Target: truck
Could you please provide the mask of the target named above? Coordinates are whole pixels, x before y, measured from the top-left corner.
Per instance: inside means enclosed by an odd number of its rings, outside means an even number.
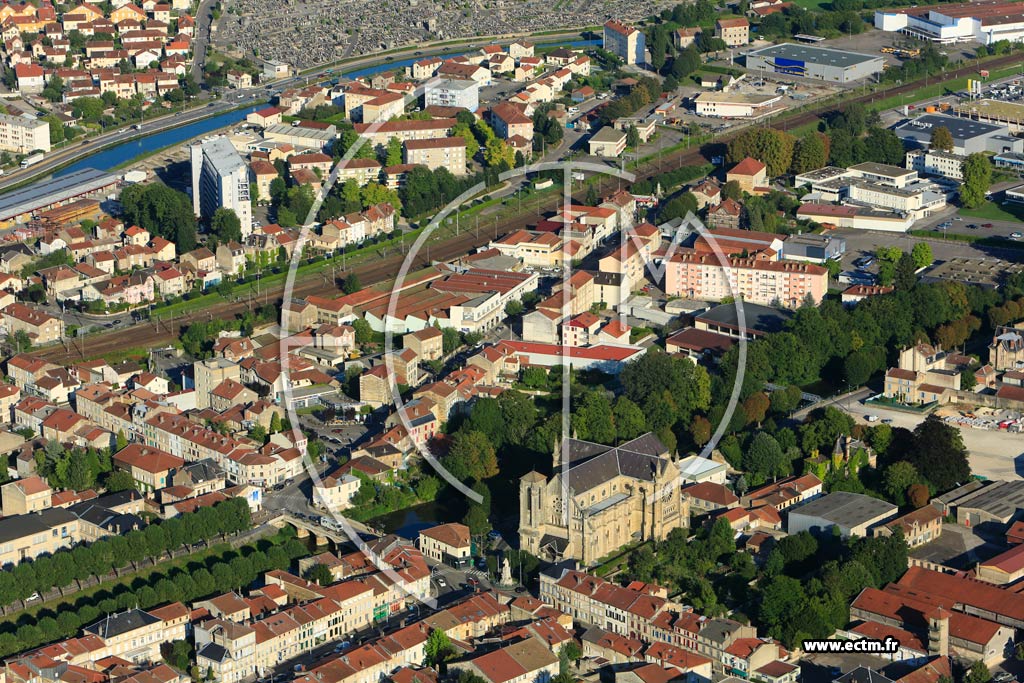
[[[20,163],[21,168],[27,168],[37,163],[41,162],[44,158],[44,153],[37,153],[29,156],[22,160],[21,165]]]

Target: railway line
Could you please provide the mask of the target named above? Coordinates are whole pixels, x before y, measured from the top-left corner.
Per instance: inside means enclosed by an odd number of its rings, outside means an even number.
[[[185,315],[178,319],[144,323],[130,328],[68,340],[66,344],[50,347],[33,352],[36,356],[53,362],[66,363],[120,352],[127,348],[153,348],[166,345],[176,339],[182,328],[193,322],[232,317],[247,310],[249,306],[277,301],[283,295],[281,290],[267,293],[252,301],[225,301]],[[385,282],[394,278],[406,255],[399,252],[349,269],[345,272],[354,272],[365,286]],[[650,178],[669,168],[707,163],[698,148],[687,148],[646,163],[634,171],[638,180]],[[431,245],[429,258],[436,261],[449,260],[488,243],[491,237],[468,231],[459,236]],[[296,281],[293,288],[293,297],[303,297],[316,294],[331,296],[340,292],[332,283],[326,284],[322,274],[309,274]],[[834,108],[834,103],[824,105],[778,118],[771,125],[778,127],[795,128],[818,120],[821,114]],[[884,99],[915,91],[926,79],[922,79],[877,93],[864,94],[845,99],[844,103],[857,102],[868,104],[877,99]],[[497,222],[496,231],[502,235],[536,222],[533,214],[521,215]],[[986,62],[985,69],[995,69],[1022,63],[1021,55],[1006,55]],[[945,73],[944,81],[977,73],[978,66],[966,65]],[[609,177],[598,183],[599,194],[605,194],[615,187],[617,180]],[[427,253],[416,255],[412,270],[429,265]],[[726,143],[738,133],[721,136],[717,143]]]

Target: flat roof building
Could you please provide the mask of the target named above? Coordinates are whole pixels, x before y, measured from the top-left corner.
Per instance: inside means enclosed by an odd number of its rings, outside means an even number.
[[[899,508],[895,505],[869,496],[847,492],[834,492],[790,510],[788,517],[787,532],[793,535],[802,531],[818,530],[822,532],[831,527],[838,527],[842,537],[858,536],[867,537],[869,528],[895,517]]]
[[[756,50],[746,55],[746,66],[748,70],[776,73],[810,78],[839,83],[849,83],[882,72],[884,61],[881,57],[842,50],[799,44],[784,43]]]
[[[879,30],[899,33],[942,44],[976,41],[986,46],[1001,40],[1020,42],[1024,36],[1024,7],[1018,2],[1008,2],[1004,0],[978,0],[974,2],[956,3],[937,7],[915,6],[908,8],[875,10],[874,25]]]
[[[919,117],[901,122],[893,128],[898,137],[906,143],[916,147],[928,147],[934,130],[939,127],[944,127],[949,130],[953,139],[953,153],[963,155],[981,152],[1003,153],[1008,152],[1024,153],[1024,140],[1012,137],[1007,126],[999,124],[940,114],[926,114]]]
[[[193,205],[195,216],[209,221],[217,209],[222,207],[233,210],[240,220],[242,236],[247,237],[252,231],[252,216],[249,189],[249,167],[226,137],[217,137],[190,146],[191,158],[192,190]]]
[[[480,83],[474,80],[440,79],[426,83],[424,98],[424,107],[434,106],[455,107],[466,109],[471,112],[476,112],[479,107],[479,93]]]
[[[36,213],[67,204],[80,199],[94,196],[114,189],[119,181],[118,177],[107,172],[87,168],[66,175],[35,183],[7,193],[0,197],[0,227],[7,227],[13,224],[27,221]]]

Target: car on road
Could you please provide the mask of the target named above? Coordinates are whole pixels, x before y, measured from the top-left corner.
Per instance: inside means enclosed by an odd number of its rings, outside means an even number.
[[[975,230],[979,228],[978,224],[971,223],[966,226],[967,228],[971,230]]]
[[[438,586],[443,588],[447,586],[447,582],[443,576],[440,576],[436,577],[436,582]]]
[[[1024,234],[1018,231],[1013,232],[1008,236],[1012,239],[1019,239],[1023,237],[1024,237]]]
[[[467,577],[467,586],[473,590],[477,589],[480,585],[480,581],[474,577]]]
[[[963,218],[960,216],[955,216],[953,219],[953,220],[958,221],[963,221]]]
[[[869,422],[875,422],[879,420],[878,416],[873,414],[869,414],[865,416],[865,420]]]
[[[883,424],[891,424],[893,423],[893,419],[891,418],[884,418],[882,421]]]
[[[990,229],[994,227],[995,226],[991,223],[986,223],[982,224],[982,226],[983,228]]]

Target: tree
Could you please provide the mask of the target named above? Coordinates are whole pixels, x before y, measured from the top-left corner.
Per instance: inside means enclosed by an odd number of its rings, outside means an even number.
[[[743,469],[762,480],[783,476],[789,473],[790,464],[778,442],[774,437],[764,432],[757,432],[743,456]]]
[[[914,429],[912,443],[908,459],[925,478],[940,492],[948,490],[960,483],[966,482],[970,475],[970,468],[966,450],[959,430],[931,414]]]
[[[906,493],[910,486],[918,481],[918,473],[916,469],[910,462],[903,461],[899,461],[892,464],[885,470],[884,477],[884,487],[886,492],[892,500],[902,502]]]
[[[634,150],[639,146],[641,141],[639,133],[635,125],[630,124],[627,128],[626,133],[626,145]]]
[[[872,126],[863,142],[865,160],[892,165],[902,164],[905,160],[905,153],[903,144],[894,131]]]
[[[501,168],[510,169],[514,167],[514,150],[502,140],[495,137],[488,140],[484,150],[484,160],[487,166],[493,168]]]
[[[910,504],[916,509],[923,507],[928,503],[930,497],[930,493],[927,485],[917,483],[909,486],[907,493],[907,498]]]
[[[992,679],[991,672],[984,662],[979,660],[973,663],[970,668],[966,673],[964,677],[964,683],[987,683]]]
[[[278,433],[282,431],[282,420],[279,412],[274,412],[271,417],[269,428],[270,433],[274,434]]]
[[[461,480],[473,479],[479,481],[495,476],[498,472],[498,467],[495,448],[485,434],[479,431],[471,430],[460,430],[452,437],[452,444],[447,455],[442,458],[442,463],[451,474]]]
[[[990,162],[983,153],[975,153],[968,156],[963,165],[963,180],[960,191],[961,204],[966,208],[977,208],[985,202],[985,195],[991,185],[992,169]]]
[[[105,482],[105,486],[108,492],[113,493],[128,490],[134,488],[134,481],[130,473],[122,470],[115,470],[108,475]]]
[[[118,452],[122,450],[127,447],[128,441],[125,435],[123,430],[118,430],[116,437],[116,443],[115,447]]]
[[[897,263],[895,275],[893,283],[896,289],[904,291],[912,289],[917,281],[915,261],[911,254],[903,253]]]
[[[738,181],[733,180],[727,182],[722,186],[721,193],[723,199],[732,199],[737,201],[742,199],[742,189]]]
[[[603,390],[593,390],[584,393],[572,416],[572,427],[580,439],[597,443],[610,444],[614,443],[616,436],[612,407],[607,396]]]
[[[122,210],[126,224],[133,224],[145,228],[153,235],[161,236],[175,243],[179,254],[190,251],[196,247],[196,222],[191,201],[188,196],[161,183],[130,185],[121,192],[120,199]]]
[[[931,138],[930,145],[933,150],[938,150],[950,152],[954,149],[954,141],[950,130],[944,126],[940,126],[933,129]]]
[[[523,302],[516,300],[510,300],[506,305],[504,310],[506,317],[511,318],[522,314],[524,307]]]
[[[729,143],[727,156],[730,163],[738,163],[748,156],[760,161],[767,166],[768,175],[773,177],[787,172],[791,168],[796,139],[786,132],[768,128],[752,128],[745,131]]]
[[[454,651],[449,638],[444,631],[437,629],[433,629],[429,632],[427,640],[424,646],[424,653],[426,658],[426,662],[429,666],[436,667],[443,663],[451,657]]]
[[[318,562],[312,565],[305,573],[304,578],[321,586],[328,586],[334,582],[334,577],[330,569],[325,565]]]
[[[668,201],[660,210],[659,215],[659,219],[664,222],[672,220],[676,218],[684,218],[690,213],[696,213],[697,209],[697,201],[692,193],[686,192]]]
[[[934,258],[931,246],[926,242],[917,242],[912,249],[911,254],[915,267],[919,269],[926,267],[934,261]]]
[[[646,429],[646,419],[643,412],[637,404],[625,396],[621,396],[616,399],[613,410],[615,429],[618,441],[629,441],[643,434]]]
[[[346,276],[342,283],[341,288],[346,295],[354,294],[362,289],[361,283],[358,275],[354,273],[351,273]]]
[[[62,122],[55,115],[49,115],[43,118],[49,125],[49,135],[51,144],[54,145],[61,143],[65,140],[65,128]]]
[[[798,174],[817,169],[827,165],[827,153],[824,141],[819,133],[812,131],[800,138],[796,146],[793,161],[793,172]]]
[[[402,141],[396,137],[391,137],[388,141],[385,152],[385,166],[392,166],[400,164],[403,162],[403,156]]]
[[[234,210],[227,208],[221,207],[216,209],[211,220],[211,232],[217,239],[221,243],[227,243],[232,241],[239,242],[242,238],[242,228],[240,220]]]

